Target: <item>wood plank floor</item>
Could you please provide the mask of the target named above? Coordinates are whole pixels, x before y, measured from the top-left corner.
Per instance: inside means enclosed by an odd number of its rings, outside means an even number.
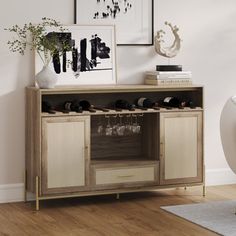
[[[125,235],[132,236],[181,236],[204,235],[208,236],[216,234],[201,227],[161,210],[160,206],[168,205],[185,204],[212,201],[221,200],[236,199],[236,185],[226,185],[228,186],[207,187],[207,197],[202,197],[202,187],[192,187],[185,190],[183,188],[140,193],[122,194],[120,200],[116,200],[115,195],[78,198],[59,200],[50,200],[40,202],[40,212],[34,211],[34,205],[32,202],[26,203],[20,203],[0,204],[0,236],[12,235],[21,236],[27,235],[34,236],[51,235],[68,236],[73,235],[80,236],[121,236]]]

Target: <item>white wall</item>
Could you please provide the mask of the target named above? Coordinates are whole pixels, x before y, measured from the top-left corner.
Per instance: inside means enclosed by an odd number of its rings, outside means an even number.
[[[52,0],[48,1],[26,0],[10,0],[6,1],[2,1],[0,11],[0,20],[1,24],[0,29],[0,103],[0,185],[6,184],[19,183],[23,182],[24,158],[24,153],[25,119],[24,110],[25,106],[24,97],[24,87],[33,83],[33,73],[34,69],[32,52],[27,52],[25,56],[22,56],[9,52],[6,43],[12,35],[5,31],[4,28],[9,27],[15,24],[23,25],[25,23],[30,21],[36,23],[40,21],[44,16],[56,19],[66,24],[73,23],[73,0]]]
[[[228,170],[228,166],[225,161],[221,145],[219,131],[219,123],[220,113],[224,103],[228,97],[236,93],[236,25],[236,4],[235,0],[155,0],[155,31],[161,28],[168,29],[163,25],[166,20],[178,25],[183,43],[181,51],[177,57],[171,60],[171,63],[182,64],[184,69],[193,71],[193,78],[195,83],[205,85],[205,150],[206,166],[209,176],[213,171],[215,176],[225,170],[230,177],[223,182],[230,182],[234,176]],[[33,84],[33,57],[31,52],[27,52],[24,57],[9,52],[6,43],[11,35],[3,29],[17,23],[21,25],[30,21],[37,23],[44,16],[56,19],[66,24],[73,24],[73,0],[10,0],[1,2],[0,15],[0,70],[1,74],[0,81],[0,185],[23,183],[24,157],[24,90],[25,86]],[[153,47],[117,47],[118,61],[118,83],[143,83],[143,71],[154,69],[156,64],[167,64],[167,60],[156,55]],[[216,178],[211,182],[212,174],[209,178],[209,183],[219,183]]]

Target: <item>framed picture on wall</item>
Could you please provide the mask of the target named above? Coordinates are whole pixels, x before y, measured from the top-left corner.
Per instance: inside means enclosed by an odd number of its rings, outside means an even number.
[[[153,37],[154,33],[153,26],[153,10],[154,0],[75,0],[75,24],[99,24],[103,25],[110,24],[114,24],[116,27],[116,33],[117,41],[116,39],[118,45],[153,45]]]
[[[49,66],[52,70],[56,72],[58,79],[57,85],[88,85],[92,84],[96,85],[103,84],[116,84],[116,52],[115,31],[115,27],[112,25],[72,25],[70,26],[65,26],[66,31],[62,32],[55,32],[52,28],[48,29],[47,35],[53,34],[54,38],[56,33],[57,43],[60,44],[62,42],[68,42],[69,46],[67,52],[58,52],[52,59]],[[35,60],[35,74],[37,74],[43,67],[42,61],[37,54]],[[59,44],[58,48],[60,48]]]

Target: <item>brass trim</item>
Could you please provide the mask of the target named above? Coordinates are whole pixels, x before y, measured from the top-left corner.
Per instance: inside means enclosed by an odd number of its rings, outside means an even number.
[[[35,189],[36,187],[35,192],[35,196],[36,194],[35,198],[36,196],[36,211],[40,210],[39,209],[39,178],[40,177],[36,176]]]
[[[206,195],[206,190],[205,177],[205,164],[203,164],[203,197],[207,196]]]
[[[24,173],[24,201],[26,204],[27,200],[27,170],[25,170]]]
[[[206,195],[206,187],[204,183],[203,188],[203,197],[207,196]]]

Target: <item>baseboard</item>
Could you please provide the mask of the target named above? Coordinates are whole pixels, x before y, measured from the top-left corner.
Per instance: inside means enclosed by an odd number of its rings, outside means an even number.
[[[228,168],[225,168],[221,169],[207,169],[206,172],[206,184],[207,186],[220,185],[232,184],[236,184],[236,175]],[[16,184],[0,185],[0,203],[19,202],[20,202],[24,200],[24,185],[23,183],[20,183]],[[33,195],[29,194],[27,198],[29,200],[30,200],[34,199]]]
[[[224,168],[220,169],[206,169],[206,174],[205,172],[206,180],[206,185],[209,186],[223,185],[232,184],[236,184],[236,174],[229,168]]]
[[[23,183],[20,183],[16,184],[12,184],[4,185],[0,185],[0,203],[15,202],[19,202],[24,200],[24,185]]]

